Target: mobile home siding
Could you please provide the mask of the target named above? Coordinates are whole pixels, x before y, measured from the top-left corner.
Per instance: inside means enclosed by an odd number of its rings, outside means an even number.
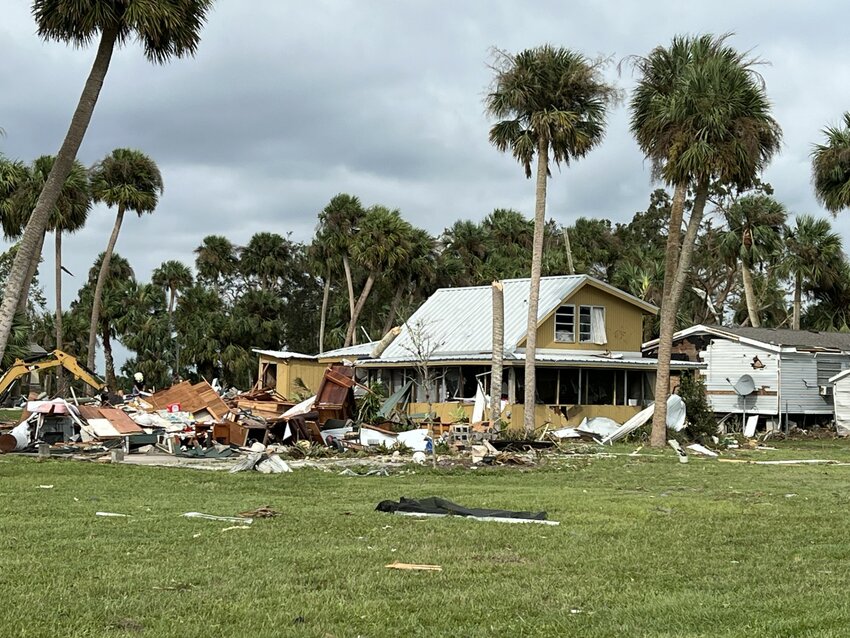
[[[787,404],[787,411],[792,414],[798,413],[815,414],[833,414],[833,401],[832,396],[821,396],[818,383],[818,375],[817,362],[821,359],[847,367],[848,357],[839,355],[784,352],[782,356],[782,368],[781,409],[785,413]]]
[[[701,355],[707,366],[702,372],[705,381],[707,394],[713,411],[718,413],[743,412],[753,414],[778,415],[779,371],[778,354],[761,348],[720,339],[713,339]],[[752,377],[757,391],[747,397],[740,397],[734,392],[733,384],[744,374],[748,374]],[[754,369],[751,365],[755,356],[764,364],[764,368]]]

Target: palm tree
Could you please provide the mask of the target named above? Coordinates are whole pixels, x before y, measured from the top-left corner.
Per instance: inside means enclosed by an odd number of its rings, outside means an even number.
[[[125,211],[130,210],[140,216],[146,213],[152,213],[156,207],[163,189],[162,177],[156,163],[142,152],[130,149],[118,148],[91,169],[92,196],[96,202],[102,202],[111,207],[117,207],[116,220],[101,265],[101,271],[98,277],[93,299],[88,351],[88,367],[94,369],[96,341],[103,289],[110,266],[110,261],[121,227]]]
[[[423,296],[427,296],[436,278],[436,241],[428,232],[422,229],[410,226],[408,230],[409,235],[406,239],[409,249],[408,258],[386,274],[389,280],[389,285],[394,291],[389,308],[386,312],[381,334],[384,335],[399,321],[401,304],[404,296],[410,294],[414,290],[423,292]]]
[[[798,215],[795,221],[795,227],[785,227],[786,267],[794,279],[794,291],[792,327],[796,330],[800,330],[801,318],[802,292],[804,281],[808,287],[820,286],[828,286],[837,279],[841,271],[841,262],[843,261],[842,242],[839,234],[833,231],[828,219],[817,219],[810,215]]]
[[[194,250],[196,257],[195,263],[199,280],[211,283],[217,294],[221,295],[221,286],[222,280],[226,280],[237,272],[239,262],[235,245],[226,237],[218,235],[209,235],[204,238],[201,245]]]
[[[843,114],[844,127],[826,127],[823,132],[826,138],[826,144],[815,144],[812,156],[813,180],[815,195],[828,211],[835,215],[840,211],[850,206],[850,111]]]
[[[242,249],[239,264],[242,274],[246,279],[255,278],[259,281],[261,289],[265,292],[270,292],[277,285],[280,280],[286,277],[292,261],[292,243],[278,233],[260,232],[253,235],[246,246]]]
[[[56,40],[78,46],[86,45],[99,35],[100,41],[92,67],[64,140],[24,233],[16,259],[5,287],[0,312],[0,360],[4,354],[15,311],[32,261],[37,258],[38,250],[49,224],[50,213],[60,195],[62,186],[70,172],[89,124],[116,45],[121,45],[133,38],[140,42],[150,62],[164,63],[173,58],[194,55],[200,39],[200,33],[213,0],[155,0],[144,2],[105,0],[32,0],[32,10],[40,36],[46,40]]]
[[[782,249],[782,232],[787,216],[784,206],[768,195],[749,195],[737,200],[725,213],[728,229],[723,233],[719,247],[721,252],[733,265],[740,261],[745,299],[749,321],[752,327],[760,327],[760,314],[759,301],[755,293],[752,271],[754,267],[764,263],[777,263]]]
[[[725,44],[726,36],[701,35],[690,37],[676,36],[668,48],[658,47],[645,57],[633,58],[634,67],[641,75],[630,105],[632,133],[651,164],[655,176],[674,188],[666,250],[655,398],[651,444],[658,447],[665,445],[666,400],[668,396],[671,349],[677,311],[688,274],[698,230],[701,224],[710,183],[714,181],[742,189],[749,186],[779,148],[782,131],[772,116],[763,81],[753,68],[758,63]],[[694,188],[694,201],[685,237],[681,240],[681,229],[688,187]]]
[[[344,347],[356,342],[355,334],[359,317],[378,275],[391,272],[410,259],[410,242],[412,231],[410,224],[402,219],[398,210],[390,210],[382,206],[371,206],[361,220],[359,231],[352,246],[352,256],[355,262],[367,272],[367,278],[355,305],[347,330]]]
[[[439,239],[440,251],[439,266],[440,273],[439,277],[441,285],[454,286],[468,286],[480,284],[484,279],[484,266],[490,249],[485,233],[480,225],[468,220],[458,220],[450,227],[445,229]]]
[[[168,293],[168,322],[169,338],[173,339],[174,359],[173,376],[179,375],[180,361],[179,339],[173,337],[174,327],[173,314],[178,293],[192,286],[194,282],[192,273],[188,266],[177,260],[169,260],[161,264],[152,274],[152,284]]]
[[[45,155],[35,159],[29,167],[17,162],[0,161],[0,218],[5,236],[9,238],[20,238],[55,162],[55,157]],[[62,349],[61,328],[61,238],[62,232],[75,232],[84,226],[91,204],[91,198],[87,171],[81,163],[75,160],[71,170],[64,182],[58,198],[50,214],[48,229],[54,231],[56,244],[56,260],[57,336],[57,348]],[[30,287],[41,258],[42,246],[38,247],[35,258],[30,264],[16,312],[26,313]]]
[[[355,312],[355,298],[350,259],[354,240],[365,212],[360,200],[355,196],[341,193],[333,197],[326,207],[318,214],[319,222],[316,233],[321,235],[327,251],[331,254],[342,260],[346,281],[348,293],[350,326]]]
[[[526,341],[524,423],[527,433],[535,429],[534,410],[536,390],[535,363],[537,323],[545,218],[546,193],[550,154],[556,165],[569,163],[584,156],[602,140],[608,105],[616,98],[616,90],[602,78],[602,63],[590,61],[581,54],[565,49],[545,45],[513,55],[499,51],[494,65],[495,75],[493,87],[486,99],[486,110],[499,121],[490,129],[489,140],[500,152],[510,151],[524,169],[528,179],[532,177],[532,162],[537,157],[536,198]]]
[[[318,339],[318,353],[323,352],[331,283],[335,258],[331,250],[327,231],[319,229],[308,249],[308,258],[311,272],[323,272],[323,292]]]
[[[98,314],[97,333],[102,339],[105,362],[105,382],[111,388],[115,388],[115,375],[111,339],[117,335],[116,323],[127,315],[128,309],[126,290],[127,286],[135,283],[135,274],[128,261],[120,255],[103,252],[97,258],[89,271],[87,281],[79,292],[75,308],[91,316],[96,293],[100,290],[100,302],[102,310]],[[108,263],[108,269],[104,272],[103,263]],[[88,360],[92,359],[91,353],[87,352]],[[90,363],[88,367],[94,370],[94,364]],[[91,347],[91,341],[89,336],[89,347]]]

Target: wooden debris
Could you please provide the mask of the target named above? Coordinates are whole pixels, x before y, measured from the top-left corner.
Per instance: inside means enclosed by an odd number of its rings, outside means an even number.
[[[442,567],[438,565],[416,564],[397,562],[390,563],[384,567],[391,569],[415,571],[443,571]]]

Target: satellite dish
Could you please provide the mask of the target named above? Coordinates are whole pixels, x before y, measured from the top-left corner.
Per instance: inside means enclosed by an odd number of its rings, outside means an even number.
[[[667,405],[667,410],[666,423],[667,427],[676,431],[680,431],[685,428],[686,408],[684,401],[680,396],[673,394],[668,398]]]
[[[733,386],[736,393],[741,396],[747,396],[751,394],[755,391],[755,384],[753,378],[747,374],[743,374]]]

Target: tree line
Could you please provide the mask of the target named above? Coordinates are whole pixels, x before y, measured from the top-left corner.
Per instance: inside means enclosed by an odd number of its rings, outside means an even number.
[[[625,96],[603,73],[607,62],[566,48],[546,45],[514,53],[497,50],[491,66],[494,76],[484,107],[494,122],[488,137],[497,150],[513,154],[527,178],[535,180],[535,212],[530,228],[522,215],[498,210],[480,224],[460,221],[436,239],[405,221],[399,212],[379,205],[364,208],[354,196],[340,195],[320,213],[316,239],[305,247],[277,234],[259,233],[244,248],[227,251],[223,237],[204,239],[222,248],[215,258],[230,274],[202,275],[179,296],[177,285],[140,284],[133,301],[141,299],[136,327],[151,325],[152,340],[129,345],[138,335],[121,334],[138,358],[135,364],[168,367],[166,360],[146,358],[158,347],[154,336],[167,316],[167,340],[174,339],[172,370],[178,372],[188,359],[200,370],[214,361],[234,374],[246,357],[243,337],[261,346],[266,330],[308,324],[319,306],[319,349],[330,343],[355,344],[359,328],[377,334],[436,284],[504,277],[530,254],[524,274],[530,273],[525,404],[534,404],[536,319],[541,275],[563,269],[551,247],[559,238],[546,220],[546,195],[552,164],[567,166],[591,153],[603,140],[608,111]],[[578,220],[590,231],[585,242],[577,222],[575,252],[588,251],[586,268],[601,268],[607,278],[660,303],[658,366],[652,445],[664,445],[672,335],[676,327],[700,311],[723,321],[726,305],[738,303],[735,316],[754,325],[788,322],[781,285],[793,278],[792,323],[844,328],[847,268],[828,223],[802,216],[788,229],[784,208],[759,179],[780,146],[783,131],[773,115],[758,60],[731,47],[728,36],[681,36],[620,64],[638,77],[628,103],[631,133],[665,191],[656,193],[638,223],[612,228],[602,220]],[[134,38],[154,64],[195,54],[212,0],[159,0],[144,3],[56,0],[33,0],[32,11],[41,37],[79,45],[99,41],[94,61],[65,138],[34,199],[16,251],[5,260],[10,263],[0,310],[0,359],[26,323],[19,320],[45,236],[60,205],[64,185],[78,169],[75,158],[90,121],[116,45]],[[845,114],[843,126],[825,128],[825,139],[812,150],[813,181],[817,198],[833,214],[850,205],[850,114]],[[108,276],[121,262],[108,247],[76,304],[81,307],[91,297],[86,355],[93,362],[96,330],[104,343],[113,335],[104,326],[97,305],[106,306]],[[644,231],[646,242],[630,241],[605,261],[587,247],[626,237]],[[318,305],[286,306],[293,299],[286,283],[293,277],[301,282],[300,291],[321,291]],[[125,209],[145,212],[103,195],[93,195],[118,208],[115,238]],[[288,257],[298,260],[296,269],[283,272],[274,264]],[[189,326],[183,324],[191,295],[198,295]],[[203,325],[204,345],[185,338]],[[289,345],[300,342],[280,330],[276,342]],[[167,291],[169,312],[152,311]],[[512,241],[496,244],[493,239],[509,229]],[[528,410],[524,427],[534,430],[533,411]],[[815,300],[803,313],[803,294]],[[663,233],[649,237],[652,223]],[[290,314],[266,314],[271,307]]]

